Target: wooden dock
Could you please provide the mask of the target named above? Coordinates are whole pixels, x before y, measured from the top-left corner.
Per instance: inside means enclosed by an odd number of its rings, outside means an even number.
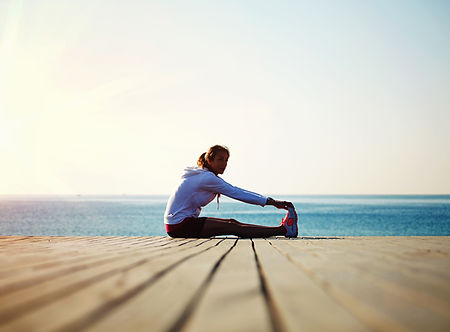
[[[202,239],[173,239],[166,237],[44,237],[0,236],[0,331],[262,331],[450,331],[450,237],[327,237],[251,239],[224,238]]]

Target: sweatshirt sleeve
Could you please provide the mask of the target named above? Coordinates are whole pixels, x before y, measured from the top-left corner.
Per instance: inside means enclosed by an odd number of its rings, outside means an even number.
[[[213,174],[204,178],[203,188],[208,191],[225,195],[225,196],[247,203],[263,206],[267,203],[267,197],[247,190],[236,187],[228,183],[222,179],[218,177]]]

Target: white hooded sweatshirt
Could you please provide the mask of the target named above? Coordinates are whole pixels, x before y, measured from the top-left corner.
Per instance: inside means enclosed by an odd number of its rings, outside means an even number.
[[[189,217],[199,217],[202,208],[208,204],[215,198],[218,193],[240,201],[256,205],[265,206],[267,197],[231,185],[210,171],[197,167],[187,167],[182,177],[181,183],[176,190],[170,197],[167,204],[164,216],[164,220],[165,224],[177,224]]]

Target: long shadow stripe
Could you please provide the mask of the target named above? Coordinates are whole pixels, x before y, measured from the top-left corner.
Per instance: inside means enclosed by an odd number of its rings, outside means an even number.
[[[219,259],[215,264],[209,273],[207,277],[192,297],[181,314],[178,319],[176,319],[174,323],[167,331],[170,332],[177,332],[181,330],[184,326],[198,305],[205,293],[209,285],[217,270],[225,258],[231,251],[236,245],[239,239],[237,239],[234,243]]]
[[[41,275],[37,277],[31,277],[27,279],[16,282],[9,283],[0,285],[0,296],[19,290],[22,290],[28,287],[35,286],[40,283],[42,283],[52,279],[92,267],[93,266],[97,266],[109,263],[117,260],[121,260],[128,255],[131,255],[133,251],[131,250],[127,250],[123,252],[123,255],[117,255],[103,259],[96,260],[88,263],[83,263],[76,265],[64,266],[60,269]],[[173,242],[174,246],[167,247],[162,249],[171,249],[180,244],[174,245],[178,242]],[[163,253],[151,256],[151,258],[157,257],[163,255]],[[165,246],[166,245],[162,245],[157,247],[158,248]],[[140,254],[144,254],[144,252],[140,252]],[[191,240],[186,242],[192,242]],[[154,252],[148,253],[150,254]]]
[[[162,252],[153,256],[139,260],[130,264],[116,268],[100,273],[81,281],[74,283],[56,291],[38,297],[0,312],[0,325],[4,324],[17,318],[26,313],[46,304],[77,292],[81,289],[112,276],[115,274],[125,272],[149,262],[154,259],[159,257],[173,254],[173,252]],[[89,267],[95,264],[99,264],[99,262],[95,262],[83,267]],[[210,240],[206,240],[194,246],[196,247]],[[216,246],[214,245],[200,252],[202,252]],[[115,260],[107,260],[111,262]],[[185,259],[191,258],[189,257]]]
[[[254,254],[255,260],[260,281],[261,291],[264,297],[266,305],[268,310],[273,331],[280,332],[286,330],[283,325],[279,315],[278,310],[274,302],[266,281],[265,275],[257,254],[253,240],[252,240],[252,247]]]
[[[121,306],[149,287],[159,279],[182,263],[207,251],[217,246],[225,240],[225,239],[217,243],[200,251],[182,258],[171,264],[148,279],[116,298],[104,303],[103,305],[88,314],[77,321],[69,323],[69,324],[55,331],[61,332],[77,332],[87,328],[109,314],[114,310]],[[207,240],[201,243],[209,242]]]

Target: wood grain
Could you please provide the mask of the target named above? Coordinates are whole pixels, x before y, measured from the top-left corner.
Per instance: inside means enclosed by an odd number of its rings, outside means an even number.
[[[278,237],[266,239],[240,239],[233,237],[223,237],[208,239],[174,239],[167,237],[59,237],[37,236],[0,236],[0,331],[294,331],[424,331],[450,331],[450,237],[308,237],[293,239]]]

